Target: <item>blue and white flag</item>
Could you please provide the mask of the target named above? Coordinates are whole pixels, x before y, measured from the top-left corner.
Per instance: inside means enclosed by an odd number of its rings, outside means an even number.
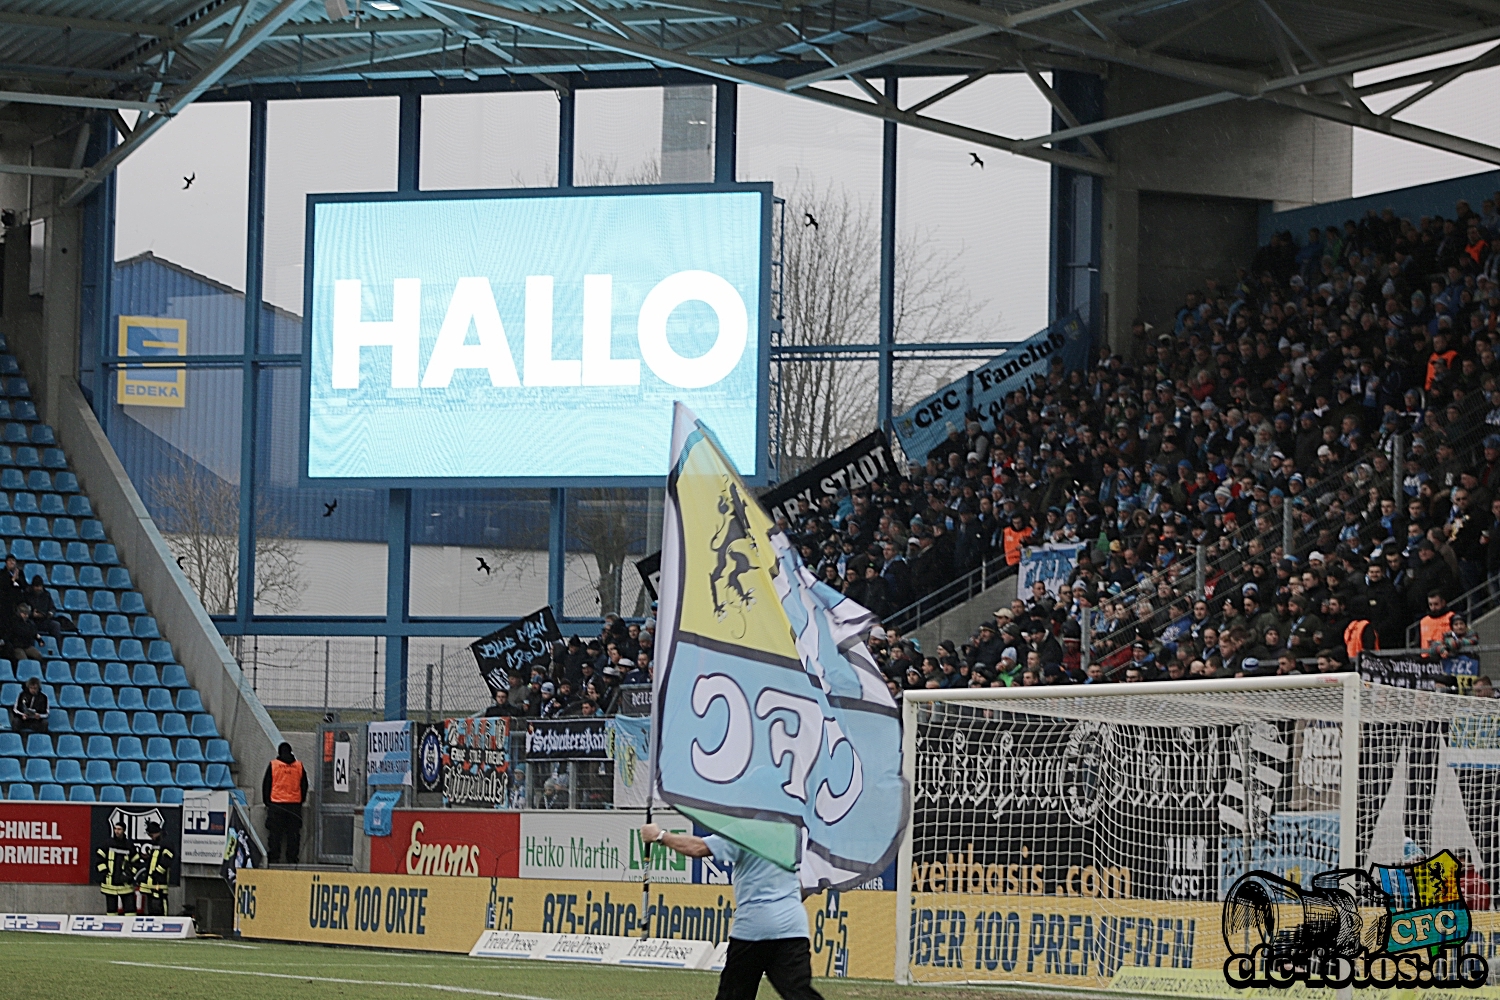
[[[652,731],[656,772],[655,795],[703,825],[786,869],[798,869],[804,889],[852,887],[880,874],[894,858],[906,826],[910,792],[901,772],[901,714],[862,638],[876,622],[871,613],[818,581],[739,478],[708,430],[680,403],[676,409],[663,538],[661,593]]]

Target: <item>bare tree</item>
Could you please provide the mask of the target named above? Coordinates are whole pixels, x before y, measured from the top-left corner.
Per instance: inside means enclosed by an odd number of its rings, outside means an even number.
[[[650,185],[660,183],[661,171],[659,158],[654,155],[627,171],[621,169],[618,157],[607,157],[600,153],[575,165],[574,184],[581,187]],[[512,173],[512,183],[518,187],[557,187],[557,169],[551,166],[539,179],[516,172]]]
[[[645,526],[642,511],[646,491],[593,488],[569,489],[568,531],[586,546],[593,557],[598,575],[592,582],[598,594],[599,614],[621,613],[626,566],[631,548],[645,539]],[[639,613],[639,609],[630,609],[632,613]]]
[[[209,614],[226,615],[236,612],[239,565],[239,487],[179,455],[173,455],[172,467],[151,479],[157,518],[163,525],[166,542]],[[290,521],[263,500],[257,504],[254,609],[280,614],[296,609],[304,588],[298,560],[300,547],[292,537]]]

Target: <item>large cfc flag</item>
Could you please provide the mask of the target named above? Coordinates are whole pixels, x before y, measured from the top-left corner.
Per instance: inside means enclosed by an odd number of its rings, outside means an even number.
[[[905,828],[910,793],[901,773],[900,713],[861,637],[875,622],[870,612],[817,581],[743,484],[706,427],[679,403],[675,411],[663,537],[658,653],[652,728],[657,775],[655,795],[705,826],[788,870],[798,869],[804,889],[852,887],[878,875],[893,860]]]

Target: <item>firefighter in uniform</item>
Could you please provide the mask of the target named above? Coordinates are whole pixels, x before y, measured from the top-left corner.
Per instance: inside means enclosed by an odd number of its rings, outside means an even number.
[[[139,886],[147,916],[166,916],[167,896],[171,869],[174,853],[162,842],[162,828],[156,821],[150,821],[145,825],[150,840],[142,846],[140,853]]]
[[[114,824],[112,840],[96,851],[96,870],[102,873],[101,890],[105,898],[105,915],[135,914],[136,910],[135,899],[136,874],[138,861],[134,843],[127,837],[125,825],[118,822]]]
[[[290,743],[283,742],[279,745],[277,758],[271,761],[264,775],[262,785],[263,799],[267,808],[267,828],[268,836],[267,863],[276,863],[281,857],[284,844],[286,862],[293,865],[299,864],[300,842],[302,822],[301,809],[307,793],[308,783],[303,765],[295,758]]]

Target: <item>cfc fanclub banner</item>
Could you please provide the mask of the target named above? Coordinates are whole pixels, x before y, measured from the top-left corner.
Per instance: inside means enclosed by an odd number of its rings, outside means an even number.
[[[1050,597],[1055,598],[1077,563],[1077,556],[1085,547],[1083,543],[1063,544],[1052,544],[1026,548],[1018,569],[1017,593],[1028,596],[1034,583],[1042,581]]]
[[[974,410],[986,432],[994,430],[1004,409],[1005,396],[1018,389],[1025,389],[1048,375],[1052,361],[1059,358],[1068,370],[1078,370],[1086,364],[1090,338],[1086,327],[1075,313],[1017,344],[965,376],[945,386],[893,419],[896,433],[909,462],[924,464],[929,453],[946,439],[950,430],[963,431],[966,414]]]
[[[471,717],[445,720],[443,724],[442,779],[444,799],[446,805],[484,805],[500,808],[510,804],[510,765],[508,749],[509,719],[504,717]]]

